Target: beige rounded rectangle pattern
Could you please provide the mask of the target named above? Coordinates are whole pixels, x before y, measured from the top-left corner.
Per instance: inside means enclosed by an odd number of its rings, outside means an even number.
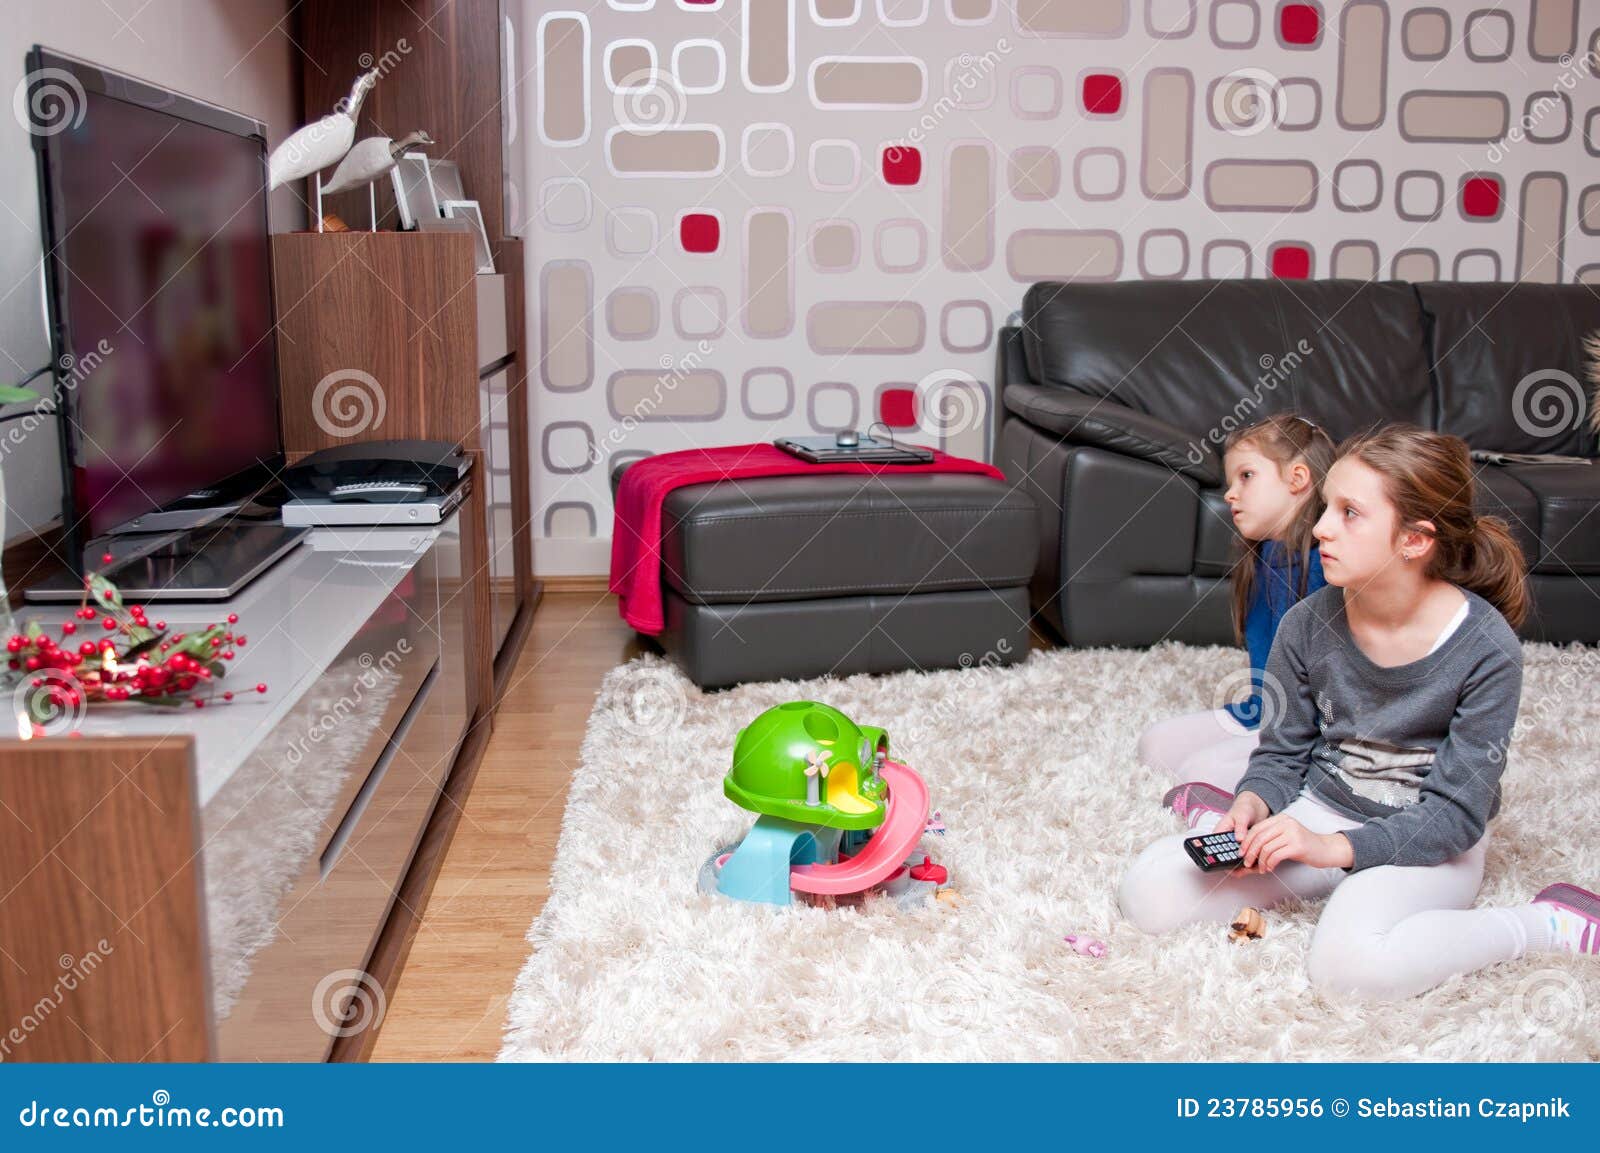
[[[1578,9],[1577,0],[1532,0],[1530,16],[1529,50],[1534,59],[1547,62],[1559,61],[1563,56],[1574,53],[1577,47]]]
[[[925,339],[926,317],[921,305],[906,301],[832,301],[813,306],[807,315],[807,333],[809,345],[814,352],[832,355],[869,353],[886,354],[906,354],[921,350]]]
[[[946,153],[942,235],[945,267],[962,271],[977,271],[987,268],[993,261],[995,183],[993,148],[987,141],[955,142]]]
[[[1127,29],[1129,20],[1128,0],[1015,0],[1015,10],[1018,29],[1028,35],[1044,37],[1114,37],[1122,35]]]
[[[746,86],[755,92],[782,92],[792,85],[794,77],[794,32],[796,0],[743,0],[743,31],[741,41],[741,68]]]
[[[594,361],[592,322],[593,308],[593,280],[588,262],[572,260],[556,260],[544,265],[540,277],[541,318],[540,351],[540,374],[547,389],[556,392],[576,392],[588,388],[593,381]]]
[[[721,417],[726,406],[726,384],[722,373],[709,369],[679,370],[669,368],[661,370],[623,370],[612,374],[607,384],[608,404],[612,416],[617,420],[633,419],[641,422],[708,421]]]
[[[1385,118],[1389,8],[1380,0],[1355,0],[1345,7],[1341,18],[1339,40],[1337,120],[1345,129],[1358,130],[1378,127]]]
[[[1179,199],[1188,193],[1191,183],[1194,80],[1187,69],[1157,68],[1148,73],[1144,88],[1143,144],[1141,166],[1141,185],[1146,195],[1155,200]]]
[[[1521,189],[1520,220],[1517,243],[1517,276],[1519,280],[1555,283],[1561,282],[1565,239],[1563,226],[1567,193],[1565,176],[1554,172],[1535,172],[1526,177]]]
[[[588,111],[589,89],[589,31],[586,15],[578,12],[547,13],[541,20],[536,31],[537,57],[542,65],[539,71],[539,129],[544,142],[554,146],[575,146],[587,140],[589,131]]]
[[[1049,146],[1029,146],[1014,150],[1010,155],[1008,166],[1008,183],[1012,196],[1021,201],[1040,201],[1052,199],[1060,189],[1061,175],[1059,154]]]
[[[1399,125],[1402,136],[1409,141],[1432,142],[1490,143],[1504,136],[1509,124],[1510,109],[1507,97],[1496,91],[1459,91],[1416,90],[1402,95],[1398,109]]]
[[[722,171],[724,142],[723,133],[718,126],[703,124],[664,128],[640,128],[612,127],[606,134],[606,159],[614,174],[629,177],[669,176],[688,177],[716,176]]]
[[[811,64],[809,80],[813,103],[820,109],[856,110],[911,108],[921,105],[926,98],[927,74],[923,61],[912,57],[864,56],[860,57],[822,56]]]
[[[857,265],[859,241],[855,224],[847,220],[826,220],[818,223],[813,229],[810,240],[811,261],[818,271],[829,272],[849,271]]]
[[[792,263],[792,217],[786,209],[753,209],[745,218],[745,258],[742,313],[744,328],[748,335],[760,338],[775,338],[787,335],[794,326],[794,271]]]
[[[1318,178],[1316,166],[1309,161],[1291,160],[1276,161],[1218,160],[1208,166],[1205,176],[1205,193],[1207,204],[1219,211],[1264,211],[1293,212],[1309,210],[1316,203]]]
[[[1012,234],[1007,245],[1007,269],[1013,279],[1026,282],[1041,280],[1109,281],[1115,279],[1121,270],[1123,255],[1121,236],[1114,231],[1103,229],[1025,229]]]
[[[607,296],[607,329],[613,339],[624,340],[647,339],[656,335],[659,327],[659,307],[657,298],[652,289],[636,287],[618,287]]]

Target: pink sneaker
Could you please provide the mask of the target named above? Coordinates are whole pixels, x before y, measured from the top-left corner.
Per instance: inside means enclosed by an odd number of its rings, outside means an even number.
[[[1533,903],[1550,907],[1552,936],[1557,947],[1564,951],[1585,954],[1600,954],[1600,895],[1570,884],[1558,883],[1547,887],[1536,896]]]
[[[1172,788],[1164,795],[1162,803],[1192,827],[1194,820],[1204,813],[1210,812],[1225,815],[1233,803],[1234,794],[1203,782],[1189,782]]]

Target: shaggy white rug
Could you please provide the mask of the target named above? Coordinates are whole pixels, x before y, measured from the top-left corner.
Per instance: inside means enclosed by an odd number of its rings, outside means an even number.
[[[1456,979],[1420,998],[1381,1006],[1327,998],[1309,988],[1303,960],[1320,903],[1269,910],[1266,940],[1237,946],[1220,926],[1196,926],[1163,938],[1146,937],[1120,919],[1114,896],[1121,870],[1142,845],[1180,827],[1158,802],[1169,782],[1135,761],[1136,736],[1150,719],[1214,705],[1217,686],[1240,681],[1239,651],[1168,644],[1149,651],[1067,650],[1036,652],[1020,667],[754,685],[703,694],[661,659],[645,656],[609,673],[589,722],[560,837],[550,899],[528,934],[534,950],[517,982],[500,1059],[727,1059],[1426,1060],[1600,1058],[1600,958],[1538,956]],[[904,911],[885,899],[857,908],[776,910],[697,893],[696,874],[712,849],[738,840],[753,819],[720,791],[736,731],[764,708],[795,698],[818,699],[889,732],[894,755],[923,773],[950,832],[925,839],[966,903]],[[1528,645],[1523,706],[1480,902],[1520,903],[1552,880],[1600,886],[1600,658],[1594,649]],[[1061,940],[1071,931],[1102,937],[1110,952],[1100,960],[1075,955]]]

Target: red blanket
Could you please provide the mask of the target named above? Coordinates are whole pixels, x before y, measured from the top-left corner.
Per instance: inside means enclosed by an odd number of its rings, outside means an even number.
[[[669,452],[637,461],[626,470],[616,493],[609,588],[618,598],[622,618],[641,633],[659,634],[664,628],[660,549],[662,509],[666,496],[675,488],[707,482],[785,475],[836,473],[972,473],[1003,479],[1003,473],[991,465],[934,451],[934,462],[920,465],[890,465],[861,462],[810,464],[768,443]]]

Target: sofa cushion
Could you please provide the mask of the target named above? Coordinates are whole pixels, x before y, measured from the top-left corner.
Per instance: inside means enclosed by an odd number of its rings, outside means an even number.
[[[1581,418],[1589,409],[1582,340],[1587,333],[1600,329],[1600,297],[1587,285],[1438,283],[1416,285],[1429,326],[1438,395],[1439,429],[1463,437],[1474,449],[1595,455],[1595,438]]]
[[[691,603],[750,603],[812,598],[1025,586],[1032,574],[1037,553],[1036,511],[1028,492],[987,476],[950,474],[907,475],[827,474],[770,477],[692,485],[673,490],[664,501],[662,524],[663,580]]]
[[[1416,294],[1410,286],[1393,282],[1245,280],[1125,281],[1107,284],[1037,283],[1028,290],[1023,305],[1024,351],[1033,382],[1106,398],[1158,418],[1192,435],[1220,441],[1228,431],[1278,411],[1296,411],[1323,424],[1336,439],[1383,421],[1410,421],[1431,427],[1434,421],[1433,391],[1425,355],[1423,322]]]
[[[1197,511],[1193,572],[1201,576],[1225,576],[1230,574],[1240,555],[1237,531],[1234,526],[1230,509],[1224,500],[1222,488],[1205,488],[1200,490]]]
[[[1474,510],[1477,514],[1498,516],[1506,521],[1524,556],[1525,563],[1531,568],[1539,563],[1541,556],[1539,536],[1540,515],[1538,502],[1534,494],[1504,467],[1496,465],[1475,465]]]
[[[1202,440],[1193,437],[1159,419],[1106,398],[1092,397],[1062,389],[1017,383],[1006,388],[1003,397],[1006,408],[1037,428],[1063,436],[1077,443],[1092,444],[1165,465],[1206,484],[1218,484],[1222,479],[1221,455]]]
[[[1600,465],[1558,464],[1554,465],[1516,465],[1500,466],[1530,492],[1537,503],[1540,551],[1535,570],[1549,573],[1600,574],[1600,500]]]

